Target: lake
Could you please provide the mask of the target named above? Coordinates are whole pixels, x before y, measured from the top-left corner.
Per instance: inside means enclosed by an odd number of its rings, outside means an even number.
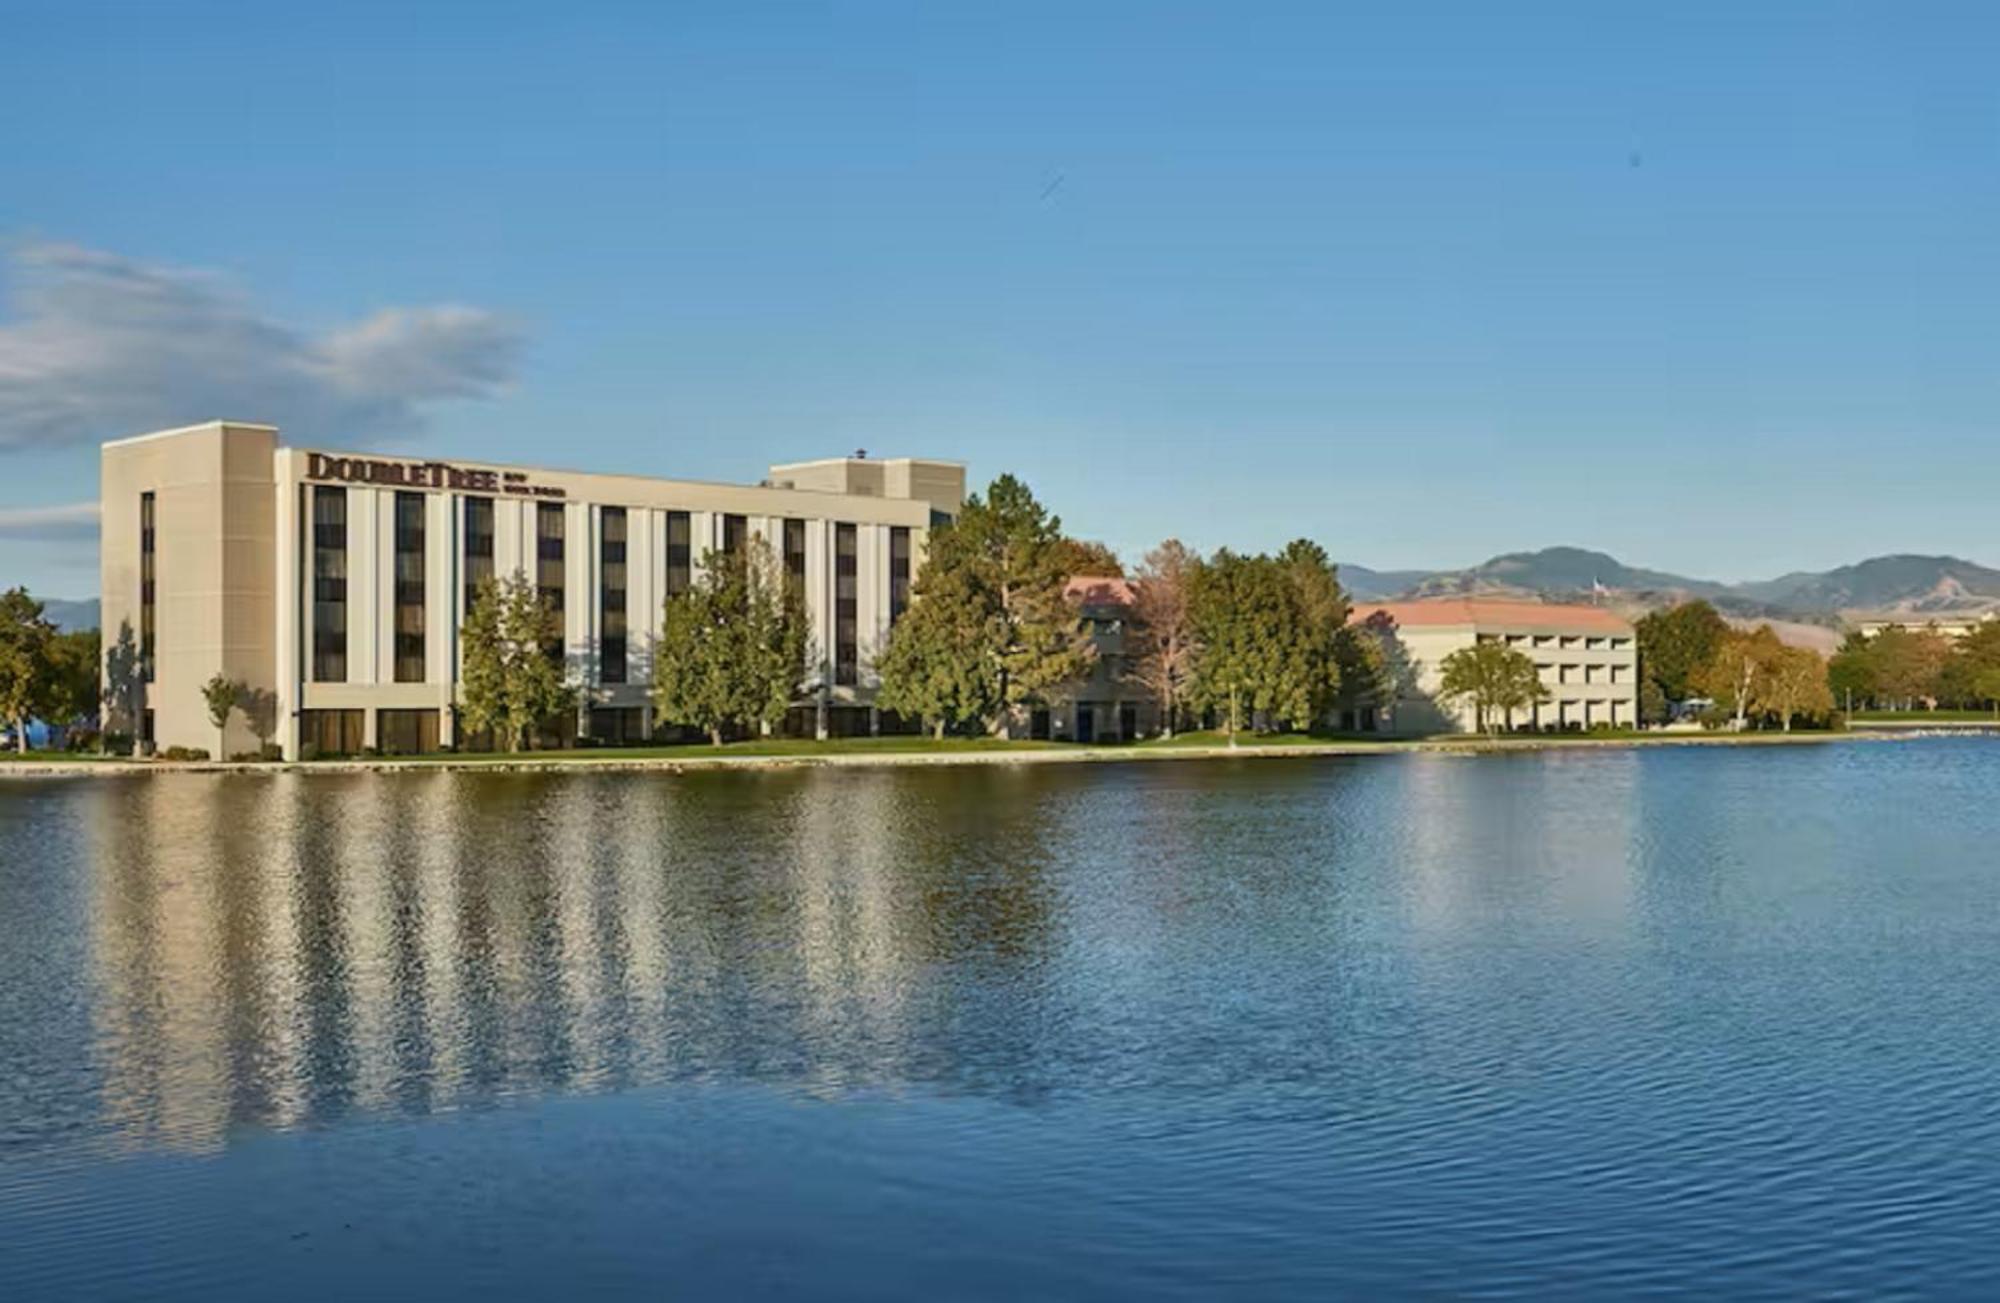
[[[1993,1295],[2000,1272],[2000,739],[1948,739],[1769,748],[1672,748],[1138,764],[684,774],[159,776],[0,782],[0,1293],[9,1298],[691,1297],[1000,1298],[1889,1293]]]

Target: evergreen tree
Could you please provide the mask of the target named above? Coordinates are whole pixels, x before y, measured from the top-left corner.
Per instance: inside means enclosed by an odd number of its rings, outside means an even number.
[[[689,589],[667,600],[663,615],[663,630],[653,658],[653,702],[661,719],[702,729],[719,746],[728,727],[776,726],[797,693],[806,671],[807,624],[802,595],[784,574],[768,544],[759,536],[734,553],[710,552],[704,556],[700,575]]]
[[[49,649],[56,632],[44,617],[42,604],[32,598],[24,588],[17,587],[0,594],[0,719],[11,721],[16,729],[16,749],[24,754],[28,747],[28,721],[44,696],[49,675]]]
[[[965,710],[980,709],[990,732],[1002,732],[1022,707],[1088,672],[1097,656],[1087,628],[1065,595],[1070,557],[1056,517],[1049,515],[1023,482],[1004,474],[991,484],[985,496],[971,496],[956,520],[931,532],[926,562],[916,581],[911,610],[899,621],[878,664],[885,701],[932,721],[966,719]],[[950,607],[918,618],[917,611],[932,602]]]
[[[1224,549],[1199,570],[1191,597],[1192,627],[1202,650],[1196,663],[1192,695],[1198,704],[1221,712],[1231,737],[1246,726],[1262,731],[1280,727],[1310,728],[1339,680],[1332,656],[1335,632],[1317,627],[1331,609],[1322,604],[1327,596],[1299,557],[1244,556]]]
[[[531,747],[540,722],[575,706],[575,691],[564,680],[562,667],[547,655],[546,647],[561,634],[560,616],[525,575],[518,572],[501,580],[482,582],[460,633],[463,652],[459,699],[463,720],[470,731],[492,730],[510,751]]]
[[[1497,641],[1481,641],[1448,654],[1440,664],[1441,676],[1439,695],[1447,701],[1468,703],[1474,710],[1475,726],[1495,734],[1511,711],[1525,710],[1550,698],[1532,658]]]
[[[64,729],[97,712],[101,691],[101,636],[96,628],[55,633],[50,640],[46,656],[47,672],[41,684],[41,695],[36,707],[37,713],[56,728]]]

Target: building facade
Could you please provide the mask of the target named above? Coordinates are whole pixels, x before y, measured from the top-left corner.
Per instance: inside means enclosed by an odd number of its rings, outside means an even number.
[[[1638,719],[1637,643],[1632,625],[1614,613],[1599,607],[1474,599],[1439,599],[1360,605],[1351,613],[1353,623],[1376,622],[1387,634],[1391,668],[1398,684],[1392,707],[1374,713],[1375,730],[1407,735],[1473,730],[1478,727],[1471,705],[1441,700],[1442,661],[1453,652],[1492,640],[1533,658],[1550,700],[1525,711],[1510,711],[1502,727],[1545,731],[1636,726]]]
[[[1132,628],[1133,595],[1130,581],[1121,577],[1078,576],[1069,580],[1064,593],[1086,626],[1097,655],[1090,672],[1049,695],[1047,703],[1029,710],[1028,730],[1030,737],[1092,743],[1131,741],[1159,732],[1158,706],[1142,684],[1132,677],[1128,636]]]
[[[840,458],[772,467],[762,485],[740,486],[282,447],[275,427],[217,422],[111,442],[101,449],[102,593],[106,683],[123,727],[155,745],[254,751],[258,731],[240,711],[218,739],[200,688],[217,673],[244,684],[268,709],[271,735],[285,752],[431,751],[463,744],[455,719],[462,624],[480,583],[517,574],[529,578],[562,616],[561,659],[584,704],[551,742],[582,734],[609,743],[642,741],[657,734],[649,703],[652,649],[667,598],[691,585],[706,555],[761,538],[805,591],[815,672],[801,690],[802,729],[859,733],[875,727],[873,661],[909,598],[932,523],[955,516],[964,498],[964,467],[939,460]]]

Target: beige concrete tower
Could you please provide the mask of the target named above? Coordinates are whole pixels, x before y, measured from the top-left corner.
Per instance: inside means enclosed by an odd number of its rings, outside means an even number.
[[[257,740],[242,711],[234,714],[223,739],[209,721],[201,687],[217,673],[263,692],[275,690],[275,576],[274,459],[278,431],[263,425],[215,422],[104,444],[101,453],[101,588],[107,688],[113,698],[109,727],[144,734],[148,727],[160,745],[197,746],[227,754],[255,749]]]

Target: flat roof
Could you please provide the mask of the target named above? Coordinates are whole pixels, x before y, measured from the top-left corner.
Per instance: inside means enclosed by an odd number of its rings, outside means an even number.
[[[1462,627],[1499,626],[1567,632],[1632,635],[1633,625],[1612,611],[1595,606],[1498,599],[1433,599],[1356,605],[1349,620],[1355,624],[1382,613],[1400,627]]]

